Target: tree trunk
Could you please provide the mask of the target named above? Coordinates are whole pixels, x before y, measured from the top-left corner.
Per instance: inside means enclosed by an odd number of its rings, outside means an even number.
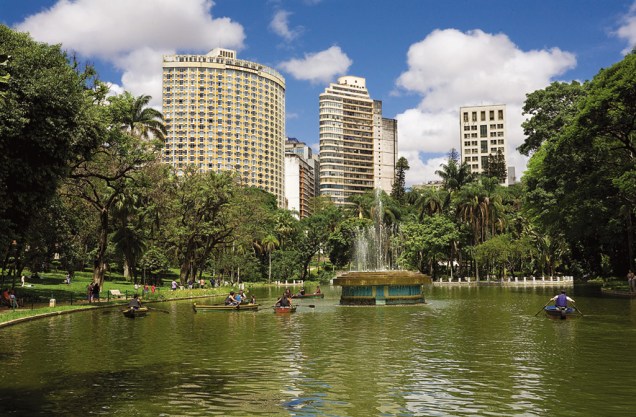
[[[627,225],[627,237],[628,249],[629,269],[633,271],[635,268],[634,261],[635,263],[634,256],[634,237],[633,216],[630,214],[628,214]]]
[[[269,268],[268,279],[268,283],[271,283],[271,273],[272,269],[271,258],[271,251],[269,251]]]
[[[98,283],[100,288],[103,288],[104,277],[106,269],[105,256],[107,248],[108,239],[109,216],[107,211],[104,207],[100,213],[100,226],[98,248],[94,266],[93,278],[93,282]]]

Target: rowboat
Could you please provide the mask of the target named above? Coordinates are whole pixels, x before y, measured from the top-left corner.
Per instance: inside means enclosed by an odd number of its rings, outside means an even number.
[[[558,318],[565,319],[574,316],[576,313],[576,309],[572,307],[568,307],[564,309],[559,308],[553,305],[545,306],[544,309],[545,312],[548,316]]]
[[[284,313],[282,314],[288,313],[292,313],[296,311],[297,307],[298,306],[294,306],[288,307],[290,306],[285,307],[281,306],[274,306],[273,308],[275,313]]]
[[[603,296],[619,298],[636,298],[636,292],[632,292],[616,290],[612,290],[603,288],[602,287],[601,292]]]
[[[140,317],[145,316],[148,312],[149,311],[148,307],[141,307],[137,309],[131,307],[125,308],[127,309],[122,310],[123,315],[130,318]]]
[[[257,311],[260,304],[250,304],[228,305],[221,304],[219,305],[197,305],[197,303],[193,303],[193,309],[195,312],[202,311]]]
[[[298,294],[292,295],[292,298],[296,299],[313,298],[324,298],[324,293],[315,293],[311,294],[303,294],[305,295]]]

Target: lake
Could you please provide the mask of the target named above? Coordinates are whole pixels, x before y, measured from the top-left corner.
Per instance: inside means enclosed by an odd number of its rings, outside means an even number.
[[[52,415],[191,416],[217,415],[310,416],[533,416],[556,415],[579,416],[632,416],[636,407],[636,301],[595,297],[574,291],[573,296],[585,317],[558,321],[537,313],[556,290],[539,288],[465,287],[424,287],[427,304],[414,306],[354,307],[338,306],[340,289],[324,286],[325,298],[300,300],[296,314],[280,315],[265,307],[257,312],[192,312],[192,301],[150,304],[160,310],[134,320],[123,317],[119,309],[97,310],[42,319],[1,329],[0,358],[4,367],[0,377],[0,408],[4,415],[48,416]],[[262,306],[271,306],[279,290],[260,289],[255,295]],[[221,302],[207,299],[196,303]]]

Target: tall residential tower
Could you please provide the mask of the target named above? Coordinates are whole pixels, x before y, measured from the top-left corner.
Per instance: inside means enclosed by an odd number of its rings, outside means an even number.
[[[338,205],[346,205],[348,197],[361,194],[379,187],[390,193],[395,174],[394,170],[397,148],[397,122],[382,118],[382,103],[370,98],[364,77],[344,76],[339,78],[337,83],[331,83],[319,97],[320,149],[320,194],[328,196]]]
[[[284,204],[285,93],[285,80],[277,71],[261,64],[238,59],[235,51],[217,48],[204,55],[168,55],[163,57],[163,111],[168,129],[162,162],[170,164],[181,172],[189,165],[193,165],[200,171],[235,171],[245,185],[258,187],[274,194],[280,207]]]

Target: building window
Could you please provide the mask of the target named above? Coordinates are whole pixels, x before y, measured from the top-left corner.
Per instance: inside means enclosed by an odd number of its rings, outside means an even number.
[[[480,144],[481,152],[482,153],[487,153],[488,151],[488,141],[486,140],[482,140]]]
[[[464,122],[468,122],[469,120],[468,116],[468,112],[464,112],[463,115],[463,120]]]
[[[483,138],[487,137],[487,125],[480,125],[480,137]]]
[[[498,118],[499,120],[503,120],[504,116],[503,114],[503,110],[498,110]]]
[[[481,121],[485,121],[486,120],[485,111],[481,111],[480,114],[480,119]]]
[[[494,110],[490,110],[489,113],[489,120],[493,121],[494,119],[495,121],[494,116]]]
[[[472,120],[473,122],[477,122],[477,112],[472,112]]]

